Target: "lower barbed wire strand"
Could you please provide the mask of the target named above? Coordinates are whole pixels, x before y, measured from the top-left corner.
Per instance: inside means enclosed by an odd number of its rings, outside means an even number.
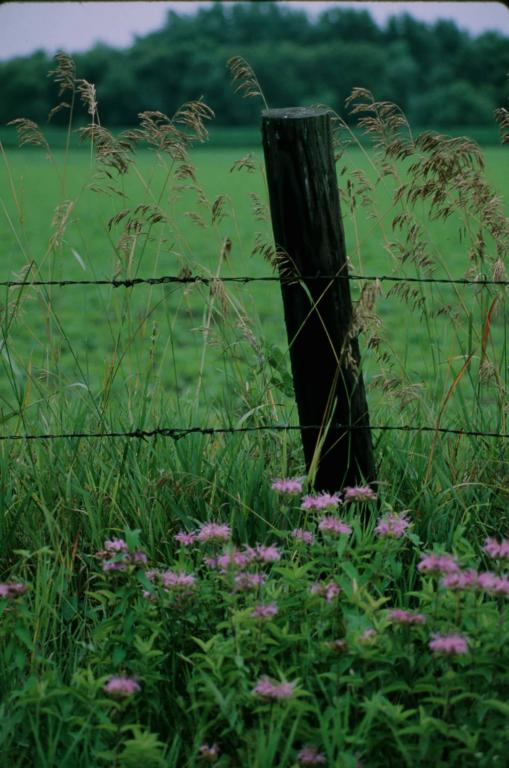
[[[53,433],[41,434],[0,435],[0,440],[41,440],[64,439],[87,439],[122,438],[145,439],[158,436],[167,437],[178,440],[192,434],[201,434],[205,435],[245,433],[267,431],[323,430],[323,425],[278,425],[262,425],[250,427],[223,427],[155,428],[151,430],[144,430],[138,429],[130,431]],[[504,439],[509,438],[509,433],[487,432],[455,428],[403,425],[334,425],[329,427],[329,431],[340,431],[344,432],[360,430],[418,432],[431,432],[470,437],[500,438]]]

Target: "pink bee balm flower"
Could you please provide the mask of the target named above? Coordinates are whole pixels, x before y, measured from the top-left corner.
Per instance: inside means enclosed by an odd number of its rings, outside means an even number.
[[[281,553],[276,545],[262,546],[264,545],[258,545],[254,551],[254,555],[253,559],[263,562],[268,563],[278,562],[281,558]]]
[[[354,486],[352,487],[347,487],[343,490],[344,502],[357,501],[373,501],[377,499],[377,495],[370,486]]]
[[[478,575],[477,584],[483,590],[497,594],[509,594],[509,579],[506,577],[501,577],[491,572],[483,572]]]
[[[201,542],[216,541],[226,541],[230,539],[231,535],[231,529],[227,524],[212,523],[205,523],[201,525],[196,537],[197,540]]]
[[[224,572],[231,568],[241,569],[247,566],[253,559],[251,553],[243,552],[235,548],[224,553],[216,558],[213,566]]]
[[[134,678],[118,676],[111,676],[103,688],[103,690],[110,696],[122,698],[128,697],[140,691],[140,686]]]
[[[369,642],[369,641],[374,639],[377,635],[378,634],[375,629],[371,628],[368,628],[362,632],[358,638],[360,642]]]
[[[199,757],[203,760],[207,762],[215,762],[218,758],[220,751],[218,745],[215,743],[211,745],[205,744],[201,745],[198,751]]]
[[[411,526],[411,522],[407,518],[405,513],[398,514],[390,512],[381,517],[377,522],[377,524],[374,530],[376,535],[381,538],[400,538],[404,536],[407,529]]]
[[[300,765],[326,765],[326,759],[324,754],[319,752],[317,748],[313,746],[307,745],[300,750],[297,755],[297,760]]]
[[[478,583],[478,573],[474,570],[469,570],[461,571],[462,570],[445,575],[441,581],[441,586],[447,589],[460,590],[476,587]]]
[[[446,574],[458,572],[460,569],[455,557],[448,554],[439,555],[441,554],[431,553],[421,558],[421,559],[417,566],[417,569],[422,572],[430,574]]]
[[[302,500],[301,505],[301,509],[308,510],[318,510],[337,507],[341,502],[340,496],[337,494],[322,493],[315,495],[305,495]]]
[[[442,653],[450,655],[459,655],[468,653],[468,641],[466,637],[455,634],[450,635],[435,635],[433,639],[429,642],[429,649],[436,653]]]
[[[259,604],[252,610],[251,615],[252,618],[263,618],[261,619],[271,618],[279,613],[279,609],[277,604]]]
[[[159,574],[159,577],[164,588],[169,589],[183,590],[185,591],[194,588],[196,581],[196,577],[190,574],[168,570]]]
[[[346,535],[350,535],[352,531],[351,527],[339,519],[330,515],[322,518],[319,523],[318,528],[323,532],[336,536],[343,534]]]
[[[400,609],[393,609],[388,611],[388,619],[392,622],[398,624],[422,624],[426,623],[426,617],[422,614],[417,614],[407,611]]]
[[[296,540],[301,541],[306,544],[311,545],[314,541],[314,537],[312,533],[303,529],[298,528],[293,530],[291,536]]]
[[[303,485],[302,481],[298,478],[290,478],[286,479],[274,479],[272,483],[271,488],[279,492],[292,495],[301,493]]]
[[[323,582],[316,582],[310,586],[309,591],[311,595],[322,597],[329,603],[341,592],[341,588],[334,582],[325,583]]]
[[[0,583],[0,598],[5,598],[9,599],[17,597],[23,594],[27,591],[26,585],[22,583],[12,582],[8,582],[6,583]]]
[[[192,545],[196,540],[196,534],[191,532],[180,531],[173,537],[177,542],[183,546],[187,547]]]
[[[504,539],[500,542],[493,538],[488,537],[485,542],[484,551],[492,558],[496,558],[505,559],[509,558],[509,540]]]
[[[234,591],[245,591],[256,590],[264,584],[266,577],[264,573],[237,573],[234,578],[235,586]]]
[[[124,539],[118,538],[113,538],[113,539],[105,541],[105,548],[107,552],[111,553],[115,553],[128,552],[128,546]]]
[[[270,680],[267,676],[263,676],[257,683],[252,692],[255,695],[261,696],[266,699],[278,700],[289,699],[293,695],[296,684],[294,682],[278,683]]]

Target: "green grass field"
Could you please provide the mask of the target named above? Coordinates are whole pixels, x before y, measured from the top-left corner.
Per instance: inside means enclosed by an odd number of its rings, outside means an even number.
[[[21,405],[29,416],[49,397],[54,404],[60,396],[78,401],[114,394],[109,412],[114,423],[116,406],[126,395],[131,419],[142,419],[139,394],[144,392],[144,411],[151,397],[143,383],[148,365],[156,378],[162,413],[176,414],[179,402],[194,402],[198,387],[205,413],[227,401],[234,421],[250,410],[249,378],[275,345],[285,361],[287,344],[278,283],[254,283],[239,287],[225,282],[220,296],[212,297],[206,286],[140,286],[130,289],[93,286],[13,289],[5,290],[3,363],[7,373],[0,387],[5,428],[14,426]],[[87,150],[56,151],[51,162],[42,149],[10,150],[4,153],[1,181],[2,240],[0,246],[4,280],[13,279],[31,264],[27,279],[119,279],[177,274],[183,269],[210,276],[269,275],[274,272],[260,253],[252,254],[258,239],[271,244],[270,222],[259,213],[266,201],[261,150],[251,150],[255,171],[231,169],[249,150],[196,149],[191,154],[198,182],[193,191],[190,179],[178,180],[165,160],[148,151],[140,151],[130,172],[119,180],[114,195],[104,180],[98,181],[96,163]],[[412,309],[411,301],[391,294],[391,283],[384,283],[376,306],[383,343],[393,353],[393,376],[401,377],[431,415],[428,401],[444,399],[467,355],[473,354],[472,368],[479,365],[484,327],[494,291],[466,286],[423,286],[424,314]],[[348,252],[354,274],[416,276],[430,274],[389,254],[387,244],[401,238],[390,225],[398,209],[391,200],[396,181],[389,177],[376,182],[369,153],[350,147],[337,163]],[[434,277],[463,277],[471,266],[468,222],[456,215],[445,221],[430,221],[419,207],[417,211]],[[503,382],[507,384],[505,299],[503,293],[492,321],[488,345]],[[496,192],[503,192],[504,148],[485,149],[487,176]],[[143,220],[134,236],[124,228],[135,207],[157,205],[165,219],[152,225]],[[466,375],[449,405],[455,414],[475,397],[475,387]],[[364,368],[368,385],[380,374],[379,365],[364,343]],[[56,245],[56,210],[71,203]],[[347,198],[348,185],[359,188],[354,209]],[[374,186],[368,202],[360,187],[366,178]],[[232,243],[225,259],[219,257],[226,238]],[[237,383],[239,369],[247,390],[239,393]],[[131,213],[117,223],[107,224],[122,211]],[[360,283],[352,282],[352,295],[358,299]],[[370,393],[374,409],[381,400],[377,392]],[[287,406],[290,400],[280,391],[275,397]],[[486,407],[494,397],[488,391],[483,401]],[[216,200],[218,209],[214,222],[211,210]],[[436,316],[446,306],[450,313]]]

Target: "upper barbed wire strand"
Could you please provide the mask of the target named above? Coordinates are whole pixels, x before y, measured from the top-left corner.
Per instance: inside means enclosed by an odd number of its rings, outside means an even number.
[[[480,286],[492,285],[497,286],[509,286],[509,280],[502,280],[455,278],[409,277],[384,275],[299,275],[279,277],[275,275],[269,276],[226,276],[219,278],[223,282],[245,283],[256,282],[272,282],[295,283],[301,280],[310,281],[317,280],[340,280],[394,282],[399,282]],[[155,278],[145,278],[89,280],[85,279],[75,280],[34,280],[28,281],[22,280],[0,281],[0,287],[58,286],[63,287],[72,286],[109,285],[113,287],[133,287],[139,285],[152,285],[173,283],[180,284],[209,284],[217,278],[200,275],[168,275]]]

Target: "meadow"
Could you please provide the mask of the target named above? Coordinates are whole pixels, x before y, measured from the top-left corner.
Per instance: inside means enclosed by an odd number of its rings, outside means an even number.
[[[504,439],[413,432],[374,432],[378,479],[373,485],[322,495],[306,475],[297,433],[268,430],[257,433],[194,435],[181,438],[1,440],[0,445],[0,755],[5,766],[245,766],[252,768],[328,765],[338,767],[504,765],[507,741],[509,548],[507,511],[509,471]],[[119,280],[197,274],[215,278],[212,284],[109,286],[21,286],[3,289],[2,328],[1,435],[120,430],[164,426],[252,426],[297,423],[278,281],[236,285],[220,278],[273,275],[273,252],[260,149],[189,147],[187,136],[145,120],[145,146],[132,155],[108,135],[95,132],[93,147],[70,150],[29,147],[2,150],[1,203],[3,280]],[[385,146],[360,146],[347,132],[337,134],[337,166],[348,252],[353,274],[503,279],[508,207],[494,193],[503,193],[505,148],[480,149],[464,140],[416,148],[417,172]],[[372,422],[507,432],[506,288],[499,286],[382,283],[359,336]],[[410,197],[429,178],[444,198]],[[185,128],[199,138],[203,126],[196,108]],[[493,190],[483,186],[482,157]],[[360,281],[351,281],[355,300],[361,297]]]

